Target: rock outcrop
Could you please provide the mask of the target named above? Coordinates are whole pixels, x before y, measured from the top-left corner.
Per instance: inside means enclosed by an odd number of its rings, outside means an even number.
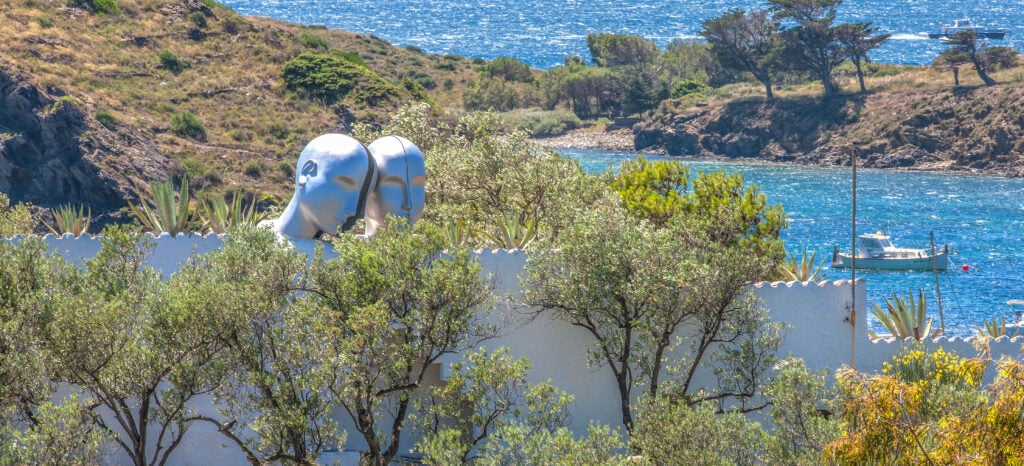
[[[147,180],[162,180],[167,178],[174,165],[149,138],[130,125],[113,124],[108,128],[97,121],[87,105],[57,89],[42,89],[26,78],[0,71],[0,191],[5,193],[15,202],[29,202],[44,207],[53,207],[63,204],[86,205],[95,213],[116,211],[136,196],[134,191],[147,186]]]
[[[827,102],[814,98],[781,98],[771,103],[759,98],[740,99],[718,104],[707,104],[682,108],[665,103],[653,117],[634,126],[636,150],[663,151],[671,155],[706,157],[744,158],[815,165],[848,165],[853,153],[863,167],[962,171],[1024,177],[1024,94],[1024,87],[1011,84],[997,86],[929,92],[880,92],[871,94],[838,96]]]

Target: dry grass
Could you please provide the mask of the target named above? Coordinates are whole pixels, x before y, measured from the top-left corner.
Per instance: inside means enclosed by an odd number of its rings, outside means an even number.
[[[443,105],[458,105],[466,81],[475,75],[472,59],[433,56],[394,47],[371,36],[287,24],[260,18],[243,18],[226,8],[213,4],[201,41],[189,36],[195,25],[186,18],[189,12],[182,0],[118,0],[119,13],[106,16],[67,6],[67,0],[7,0],[0,14],[0,70],[28,77],[41,87],[76,97],[90,110],[108,112],[120,124],[134,125],[150,134],[164,152],[177,160],[194,159],[220,174],[223,189],[232,184],[247,184],[262,192],[286,198],[292,190],[292,180],[273,170],[258,179],[244,176],[241,168],[251,161],[274,167],[282,161],[293,163],[305,142],[322,133],[343,130],[335,109],[302,98],[284,89],[281,67],[299,53],[310,50],[298,37],[302,32],[316,34],[340,51],[357,53],[375,72],[397,83],[401,71],[420,70],[437,84],[431,97]],[[209,139],[203,144],[167,133],[171,116],[185,111],[193,112],[206,127]],[[177,75],[161,66],[159,54],[168,50],[187,66]],[[392,108],[349,108],[357,119],[377,119],[391,112]],[[444,90],[445,79],[453,83],[451,92]]]

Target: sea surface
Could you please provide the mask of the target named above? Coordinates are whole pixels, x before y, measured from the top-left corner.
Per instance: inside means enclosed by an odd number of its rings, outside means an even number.
[[[429,53],[452,54],[489,59],[506,56],[518,58],[536,68],[547,69],[561,65],[566,54],[577,54],[590,60],[585,38],[589,33],[607,32],[639,35],[654,41],[662,47],[674,39],[696,39],[702,23],[731,9],[763,9],[768,3],[748,0],[476,0],[222,0],[224,4],[241,13],[370,34],[400,46],[417,46]],[[893,39],[870,55],[874,61],[899,64],[928,65],[944,47],[940,41],[921,37],[919,33],[940,30],[941,24],[965,17],[982,26],[1009,28],[1006,40],[991,41],[991,45],[1006,45],[1021,50],[1024,45],[1024,7],[1019,0],[971,0],[959,2],[936,0],[847,0],[838,10],[840,22],[870,22],[882,32],[891,34]]]
[[[858,169],[857,174],[857,234],[881,231],[891,235],[896,247],[930,248],[929,234],[934,233],[937,248],[947,243],[952,251],[949,271],[938,273],[938,282],[948,335],[971,336],[983,322],[997,316],[1013,317],[1006,301],[1024,298],[1024,179],[867,169]],[[792,165],[725,162],[683,161],[695,171],[723,171],[742,174],[747,182],[756,184],[771,203],[782,204],[790,224],[782,233],[788,253],[800,255],[804,250],[816,253],[818,262],[830,259],[834,247],[850,251],[852,175],[849,167],[839,168],[804,167]],[[927,271],[880,271],[858,270],[857,277],[865,279],[868,302],[884,306],[884,299],[895,293],[905,296],[911,291],[924,290],[936,329],[940,324],[935,274]],[[624,160],[636,158],[636,154],[600,150],[560,149],[561,154],[579,160],[585,171],[596,172],[619,167]],[[826,264],[827,280],[850,279],[850,269],[832,269]],[[885,330],[871,317],[868,324],[878,333]],[[645,155],[649,159],[672,159],[664,156]]]

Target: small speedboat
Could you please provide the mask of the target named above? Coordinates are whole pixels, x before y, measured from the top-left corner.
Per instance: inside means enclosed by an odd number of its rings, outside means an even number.
[[[856,267],[864,269],[905,270],[946,270],[948,266],[948,246],[943,246],[942,250],[933,255],[924,249],[898,248],[893,245],[889,236],[880,232],[872,234],[862,234],[858,236],[858,245],[856,253]],[[853,261],[853,255],[839,252],[836,246],[833,253],[832,268],[851,268]]]
[[[928,37],[932,39],[949,39],[957,35],[957,33],[965,31],[974,31],[978,38],[1001,39],[1010,31],[1005,28],[989,28],[974,24],[967,18],[955,20],[953,24],[943,24],[940,32],[929,32]]]

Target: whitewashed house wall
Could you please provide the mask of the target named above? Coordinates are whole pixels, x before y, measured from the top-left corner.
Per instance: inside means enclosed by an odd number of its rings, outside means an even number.
[[[866,327],[865,282],[858,278],[855,289],[856,301],[855,326],[851,325],[851,281],[843,280],[816,283],[780,282],[753,284],[751,289],[764,305],[773,321],[785,323],[786,328],[779,356],[792,355],[803,359],[810,368],[834,370],[843,365],[854,365],[860,371],[875,372],[903,343],[888,339],[871,342]],[[504,328],[501,336],[486,343],[488,349],[506,345],[513,357],[528,357],[534,365],[529,377],[534,383],[548,381],[574,396],[570,429],[579,434],[584,433],[591,420],[620,427],[621,414],[616,386],[608,368],[587,368],[587,350],[592,344],[588,332],[541,314],[526,320],[531,310],[502,308],[501,314],[490,317],[495,322],[512,319],[518,322]],[[173,456],[173,464],[247,464],[237,447],[226,442],[211,425],[196,424]],[[218,236],[170,236],[166,234],[155,238],[156,247],[148,264],[168,277],[193,253],[205,253],[222,246]],[[497,293],[520,295],[519,278],[524,269],[527,255],[520,251],[485,250],[476,252],[485,274],[492,275]],[[91,237],[55,237],[49,234],[44,241],[71,262],[82,262],[99,252],[99,240]],[[976,355],[971,339],[941,338],[926,343],[928,347],[952,350],[962,355]],[[993,359],[1004,355],[1019,357],[1024,339],[1002,337],[991,344]],[[312,255],[316,241],[295,241],[295,250]],[[208,398],[196,401],[194,408],[204,411],[215,410]],[[349,448],[359,450],[361,442],[350,426]],[[409,451],[415,440],[411,434],[403,438],[403,452]],[[330,456],[348,463],[357,458],[354,454]],[[127,458],[118,452],[112,462],[127,464]],[[715,381],[706,376],[697,385],[710,387]],[[335,256],[328,247],[324,257]],[[990,368],[987,381],[994,376]],[[344,428],[345,418],[338,416]]]

